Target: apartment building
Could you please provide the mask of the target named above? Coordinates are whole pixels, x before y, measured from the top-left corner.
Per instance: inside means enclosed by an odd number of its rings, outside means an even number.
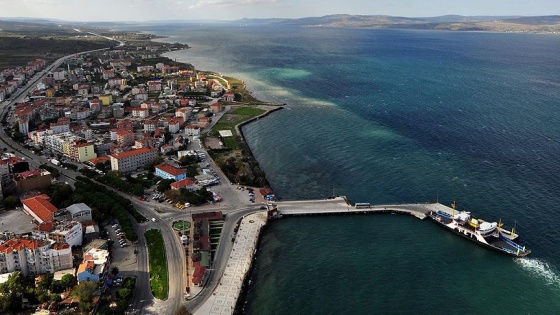
[[[130,172],[142,168],[149,163],[158,156],[157,150],[152,148],[142,148],[110,155],[111,165],[111,170],[118,170],[124,172]]]

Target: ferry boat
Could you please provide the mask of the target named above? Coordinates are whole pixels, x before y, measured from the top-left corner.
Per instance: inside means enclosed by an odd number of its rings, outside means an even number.
[[[483,246],[515,257],[524,257],[532,252],[525,247],[521,245],[517,242],[519,235],[515,233],[514,228],[510,231],[502,229],[502,222],[489,222],[473,217],[470,212],[462,211],[455,213],[456,206],[453,202],[452,207],[453,210],[451,214],[447,212],[439,210],[430,212],[429,217],[439,224],[458,235],[471,240]]]

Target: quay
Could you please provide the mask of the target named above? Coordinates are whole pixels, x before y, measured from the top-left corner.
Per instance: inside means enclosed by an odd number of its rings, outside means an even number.
[[[235,310],[246,277],[250,271],[253,259],[257,249],[259,236],[262,229],[266,224],[269,218],[280,218],[284,216],[362,214],[390,213],[411,215],[423,220],[428,217],[429,211],[441,211],[451,214],[453,209],[439,203],[398,204],[378,205],[372,205],[364,203],[350,204],[345,197],[334,197],[329,199],[315,200],[289,201],[282,201],[268,204],[268,211],[261,210],[245,216],[241,220],[227,264],[218,284],[210,296],[193,314],[233,314]]]
[[[451,214],[452,210],[451,208],[439,203],[394,204],[382,205],[373,205],[361,203],[357,203],[352,206],[345,197],[336,197],[334,198],[319,200],[291,201],[277,202],[278,214],[282,216],[313,215],[357,214],[364,213],[391,213],[412,215],[422,220],[424,220],[431,211],[442,211]]]

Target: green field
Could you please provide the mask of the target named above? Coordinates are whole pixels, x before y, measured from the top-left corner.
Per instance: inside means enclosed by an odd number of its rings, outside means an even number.
[[[176,231],[188,230],[190,227],[190,222],[183,220],[179,220],[181,221],[177,221],[173,222],[173,229],[178,230]]]
[[[265,110],[259,108],[251,107],[237,107],[230,112],[225,114],[215,126],[214,126],[210,135],[215,137],[219,137],[218,131],[223,130],[229,130],[233,133],[234,137],[227,137],[222,139],[225,146],[230,149],[235,150],[239,150],[239,140],[235,130],[235,126],[262,114],[266,112]]]
[[[229,113],[227,114],[236,115],[241,115],[250,116],[254,117],[262,114],[266,112],[265,110],[259,108],[251,107],[238,107],[233,110]]]
[[[148,246],[149,257],[150,283],[152,294],[157,298],[161,300],[166,300],[168,297],[168,270],[164,242],[160,230],[153,229],[146,232],[145,235]]]

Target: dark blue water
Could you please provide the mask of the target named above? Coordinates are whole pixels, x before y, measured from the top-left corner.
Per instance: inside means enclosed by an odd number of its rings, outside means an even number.
[[[168,41],[183,41],[194,47],[188,51],[169,53],[170,57],[193,63],[197,68],[215,70],[244,79],[259,98],[288,104],[288,108],[244,128],[248,141],[275,191],[285,199],[321,198],[334,193],[348,196],[352,201],[378,203],[422,202],[436,200],[448,204],[452,201],[482,217],[515,226],[533,252],[530,258],[517,260],[497,254],[451,235],[430,222],[390,215],[292,218],[272,223],[263,238],[246,307],[247,314],[392,313],[508,313],[560,314],[559,234],[558,229],[560,133],[560,37],[547,35],[435,32],[304,28],[266,28],[219,26],[191,26],[172,30],[164,26],[150,30],[175,36]]]

